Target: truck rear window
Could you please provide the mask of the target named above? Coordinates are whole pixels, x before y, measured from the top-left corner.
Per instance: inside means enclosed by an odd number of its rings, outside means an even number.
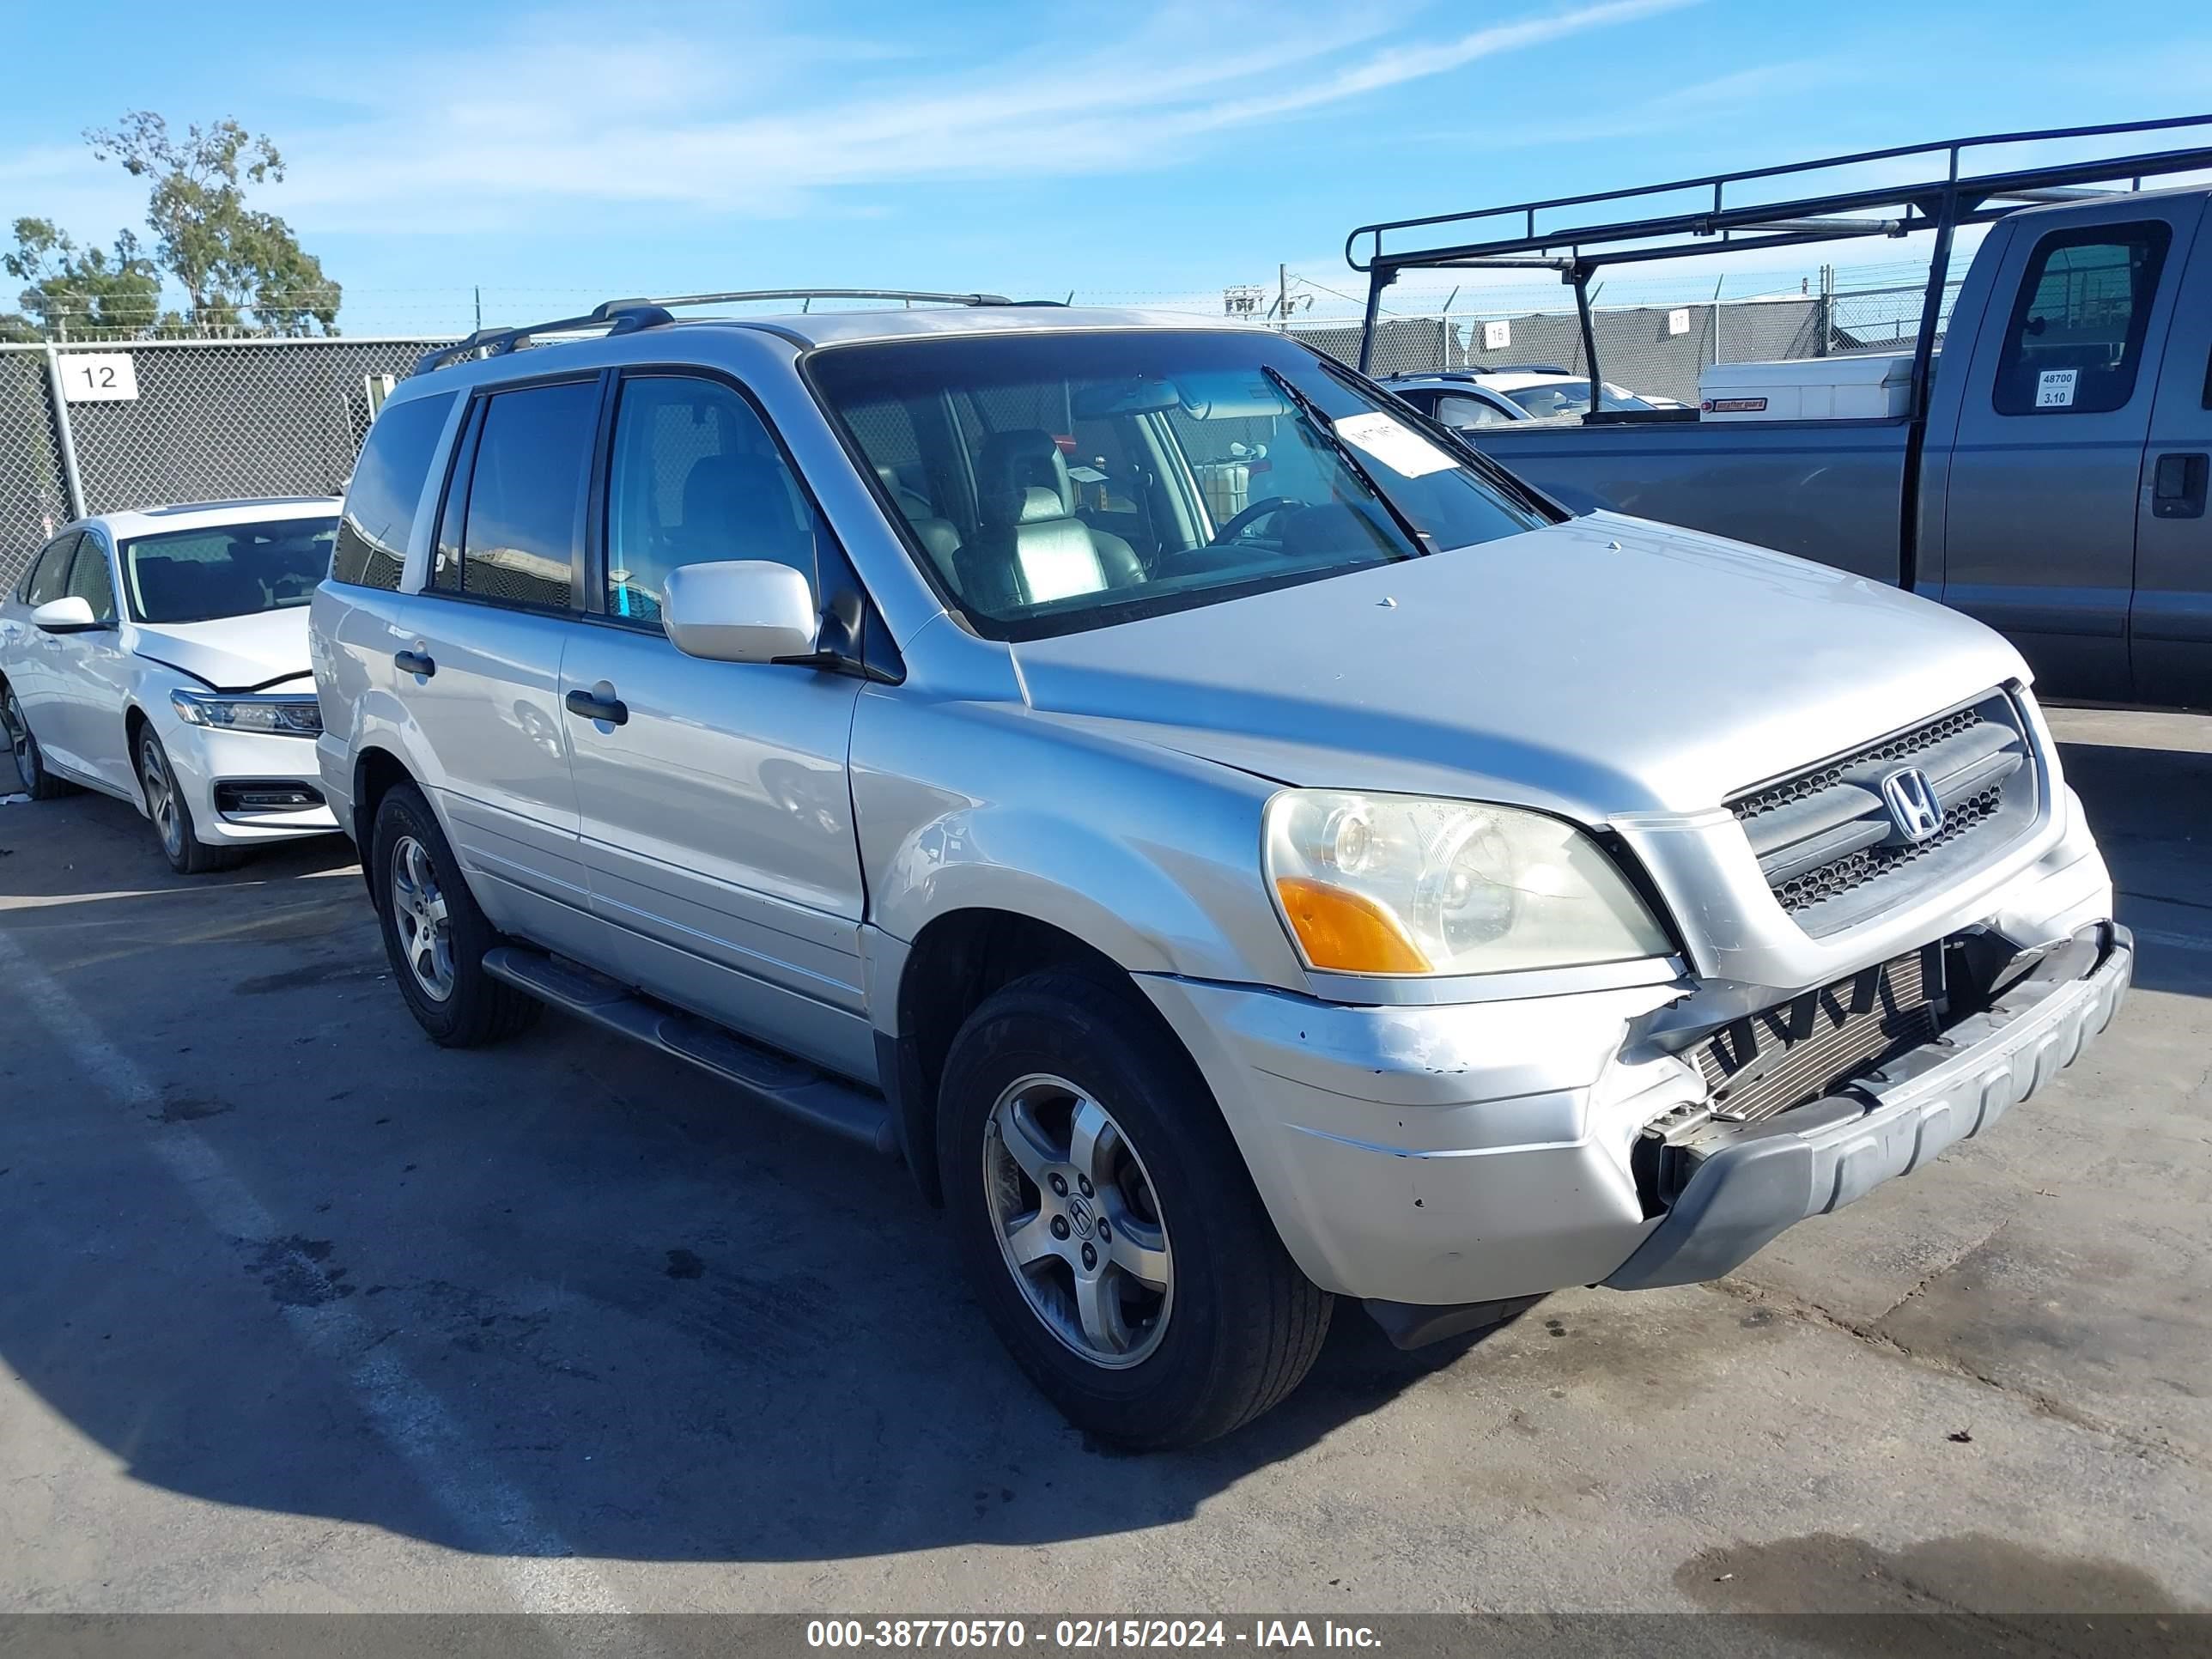
[[[2009,322],[1995,379],[1994,405],[1999,414],[2033,416],[2108,412],[2124,407],[2134,392],[2146,330],[2171,234],[2163,220],[2056,232],[2042,239],[2028,262]]]

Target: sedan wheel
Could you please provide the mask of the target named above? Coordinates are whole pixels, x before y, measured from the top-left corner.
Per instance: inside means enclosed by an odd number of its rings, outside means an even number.
[[[401,835],[393,843],[390,864],[392,912],[402,956],[422,993],[440,1004],[452,998],[456,981],[448,903],[440,887],[434,862],[423,844],[410,835]]]
[[[1166,1331],[1173,1306],[1174,1267],[1170,1241],[1151,1180],[1129,1137],[1103,1106],[1061,1078],[1038,1073],[1019,1079],[1001,1093],[988,1121],[984,1150],[984,1188],[1005,1264],[1036,1317],[1066,1346],[1092,1364],[1111,1369],[1135,1366],[1153,1353]]]
[[[158,742],[149,734],[141,744],[140,775],[148,811],[172,865],[180,865],[185,859],[186,833],[176,787]]]

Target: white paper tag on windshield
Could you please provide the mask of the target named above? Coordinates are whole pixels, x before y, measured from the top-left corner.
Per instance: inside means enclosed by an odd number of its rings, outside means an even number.
[[[2044,370],[2039,375],[2036,406],[2039,408],[2069,407],[2074,403],[2078,374],[2077,369]]]
[[[1332,424],[1336,435],[1403,477],[1413,478],[1456,467],[1461,463],[1387,412],[1376,411],[1336,420]]]

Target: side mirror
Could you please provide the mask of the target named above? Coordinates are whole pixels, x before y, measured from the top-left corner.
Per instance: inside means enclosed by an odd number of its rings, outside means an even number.
[[[71,595],[52,600],[38,606],[32,611],[30,619],[33,625],[48,634],[64,635],[99,630],[107,626],[96,617],[88,601],[82,597]]]
[[[684,653],[705,659],[741,663],[763,663],[812,654],[816,648],[820,621],[810,582],[793,567],[769,561],[729,561],[680,566],[668,574],[661,602],[662,623],[668,637]]]

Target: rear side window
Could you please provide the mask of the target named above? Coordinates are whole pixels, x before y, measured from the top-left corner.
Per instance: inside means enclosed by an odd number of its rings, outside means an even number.
[[[64,594],[86,599],[95,618],[104,622],[115,620],[115,594],[106,550],[96,539],[88,535],[81,541]]]
[[[42,605],[61,596],[70,565],[70,556],[80,538],[80,532],[69,532],[47,544],[35,558],[19,590],[19,598],[28,605]]]
[[[439,548],[432,587],[441,592],[530,608],[565,609],[571,607],[580,506],[595,438],[600,391],[597,380],[527,387],[494,394],[484,402],[469,473],[459,547]]]
[[[2037,416],[2110,412],[2127,404],[2136,386],[2148,322],[2170,240],[2170,228],[2163,220],[2053,233],[2041,240],[2029,262],[2009,319],[1995,380],[1994,406],[2000,415]]]
[[[394,592],[398,590],[415,513],[454,395],[449,392],[387,404],[372,426],[349,484],[330,569],[331,580]]]

